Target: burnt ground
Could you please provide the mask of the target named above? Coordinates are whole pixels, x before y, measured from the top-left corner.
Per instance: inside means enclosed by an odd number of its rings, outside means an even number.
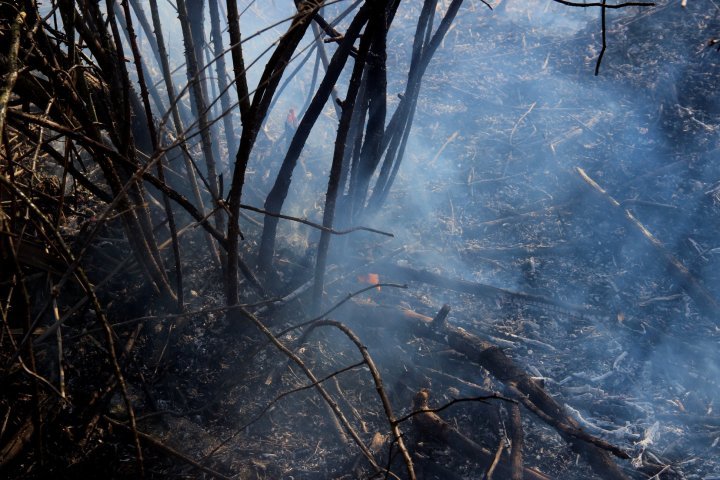
[[[682,11],[677,3],[614,15],[608,30],[609,45],[599,78],[592,75],[599,43],[598,25],[583,11],[521,7],[510,2],[506,10],[489,17],[479,6],[459,19],[426,77],[411,144],[388,207],[371,224],[392,231],[398,237],[385,242],[371,235],[336,242],[338,267],[327,290],[331,300],[363,286],[356,277],[377,272],[381,281],[405,283],[407,278],[382,272],[387,263],[433,272],[445,279],[462,279],[552,299],[580,308],[569,310],[506,295],[469,295],[438,285],[410,282],[407,291],[387,287],[364,295],[332,315],[354,328],[377,361],[397,413],[409,413],[413,395],[421,388],[430,388],[432,405],[503,389],[489,373],[439,344],[392,325],[406,309],[432,318],[444,303],[453,307],[448,321],[498,345],[564,405],[585,430],[625,449],[633,459],[619,463],[634,478],[714,478],[720,475],[718,457],[720,421],[714,410],[718,396],[717,315],[704,315],[646,239],[621,219],[627,208],[718,298],[717,237],[719,213],[717,149],[720,120],[715,86],[719,55],[705,44],[718,29],[715,9],[695,4]],[[346,455],[318,395],[305,391],[278,400],[267,413],[228,442],[220,457],[260,478],[352,478],[365,476],[363,461]],[[226,367],[237,386],[221,393],[223,420],[234,417],[239,427],[251,422],[272,397],[307,383],[298,371],[285,368],[269,379],[268,365],[284,365],[281,355],[266,348],[246,364]],[[554,478],[592,478],[594,474],[554,430],[524,410],[525,462]],[[345,371],[330,388],[366,441],[388,431],[367,370]],[[500,402],[455,404],[440,415],[493,453],[507,432],[507,408]],[[424,478],[481,477],[488,466],[429,439],[417,438]],[[354,347],[339,334],[325,332],[304,346],[303,355],[321,377],[360,359]],[[290,225],[285,232],[287,248],[279,255],[284,280],[302,285],[313,259],[291,254],[316,239]],[[310,307],[301,299],[267,317],[287,326],[308,319]],[[611,208],[581,180],[574,167],[582,168],[622,205]],[[316,172],[318,187],[311,186],[312,167],[307,168],[296,198],[317,198],[325,172]],[[313,216],[313,209],[296,200],[289,213]],[[220,424],[208,431],[229,433]],[[401,79],[388,88],[402,91]]]
[[[459,297],[431,287],[419,293],[429,316],[445,302],[453,305],[454,322],[500,343],[527,370],[546,380],[546,387],[591,432],[625,447],[637,458],[652,454],[670,466],[656,478],[714,478],[718,473],[718,422],[711,419],[718,396],[718,313],[704,316],[645,238],[621,219],[626,207],[717,297],[719,292],[716,247],[719,206],[717,153],[718,145],[717,51],[705,45],[717,29],[717,10],[697,4],[685,11],[672,2],[659,8],[615,15],[609,24],[609,45],[599,77],[592,77],[599,39],[594,22],[567,38],[572,19],[550,21],[552,12],[509,5],[492,20],[476,23],[465,17],[447,40],[454,40],[452,54],[440,58],[434,74],[425,82],[417,149],[412,152],[395,200],[409,204],[426,215],[410,229],[418,250],[405,259],[411,266],[430,269],[444,275],[550,297],[589,308],[596,313],[580,316],[502,300]],[[585,478],[586,473],[572,469],[572,459],[556,453],[550,467],[538,459],[549,446],[562,447],[538,432],[530,458],[559,478]],[[582,168],[623,205],[617,210],[597,198],[576,173],[575,166]]]
[[[386,209],[368,223],[397,234],[391,241],[364,234],[337,241],[327,288],[327,307],[366,285],[359,277],[378,272],[381,282],[407,283],[407,289],[385,287],[358,295],[330,316],[351,326],[376,361],[397,416],[409,413],[417,390],[428,387],[432,407],[457,399],[504,391],[490,373],[442,344],[414,334],[407,312],[432,318],[445,303],[452,307],[447,321],[499,346],[554,397],[585,430],[626,450],[633,460],[618,462],[631,478],[720,479],[720,419],[715,410],[719,395],[718,314],[704,313],[646,240],[622,219],[625,208],[631,211],[715,298],[720,298],[718,228],[720,217],[720,167],[717,162],[720,109],[715,87],[720,54],[705,44],[720,29],[713,5],[691,1],[684,11],[674,2],[650,9],[609,14],[608,48],[599,77],[593,77],[600,28],[586,10],[507,3],[505,10],[489,15],[478,2],[460,18],[427,73],[409,151]],[[189,307],[204,313],[184,318],[148,318],[116,327],[125,332],[139,325],[155,334],[136,347],[127,367],[141,430],[208,467],[236,478],[368,478],[371,471],[355,447],[344,443],[321,398],[307,386],[308,380],[240,317],[210,310],[223,302],[219,280],[202,257],[188,272]],[[391,451],[394,472],[403,472],[396,450],[391,448],[387,423],[368,370],[360,366],[323,381],[366,444],[375,443],[384,462]],[[557,479],[599,478],[554,429],[523,408],[525,464]],[[95,435],[105,441],[70,448],[58,441],[55,464],[64,464],[60,457],[92,458],[52,472],[57,478],[104,474],[112,478],[134,476],[134,454],[119,426],[109,442],[105,425]],[[509,404],[496,400],[456,403],[438,415],[492,453],[507,442]],[[416,454],[422,478],[483,478],[489,465],[449,448],[447,443],[420,436],[409,421],[400,424]],[[300,356],[320,379],[360,361],[357,349],[334,329],[319,329],[298,349]],[[314,258],[304,250],[317,239],[303,227],[283,226],[283,245],[278,251],[279,295],[290,293],[309,279]],[[306,151],[303,178],[288,213],[318,218],[324,171],[314,172],[309,160],[324,151],[315,144]],[[115,323],[158,313],[126,278],[105,293]],[[279,305],[250,307],[275,333],[312,317],[307,293]],[[459,279],[506,289],[505,293],[474,295],[453,290],[449,284],[413,282],[388,265],[429,271],[442,279]],[[150,478],[209,476],[158,448],[146,448]],[[89,336],[80,336],[66,356],[79,359],[68,371],[68,382],[88,382],[80,373],[104,367]],[[577,175],[579,166],[622,205],[611,208]],[[248,220],[245,249],[252,253],[258,225]],[[112,230],[105,233],[117,259],[126,251]],[[115,397],[110,412],[122,419],[122,401]],[[511,292],[522,292],[555,302],[532,301]],[[101,386],[88,383],[80,390],[89,395]],[[300,335],[295,329],[282,337],[290,343]],[[402,91],[401,79],[390,83],[389,91]],[[55,432],[60,440],[74,432]],[[397,38],[412,38],[401,29]],[[398,50],[410,47],[398,39]],[[192,240],[201,253],[202,240]]]

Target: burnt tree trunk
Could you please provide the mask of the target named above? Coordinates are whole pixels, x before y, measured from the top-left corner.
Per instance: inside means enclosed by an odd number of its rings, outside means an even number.
[[[331,167],[329,176],[323,218],[323,226],[332,229],[337,199],[340,188],[341,173],[348,135],[354,113],[355,102],[361,85],[365,63],[373,36],[369,30],[372,25],[368,25],[360,43],[359,52],[356,58],[347,92],[346,98],[341,103],[341,112]],[[324,277],[331,234],[327,231],[322,231],[318,246],[313,293],[313,309],[316,314],[320,312],[324,283]]]
[[[211,21],[211,31],[213,50],[214,54],[217,59],[215,63],[217,79],[217,84],[220,90],[220,101],[223,119],[223,125],[226,142],[227,152],[235,152],[237,149],[237,142],[235,134],[235,129],[233,124],[232,109],[227,91],[229,88],[227,80],[227,73],[224,52],[224,48],[220,20],[218,0],[209,0],[209,6]]]
[[[224,215],[220,205],[216,157],[211,135],[210,124],[207,117],[207,98],[202,87],[203,83],[197,56],[198,44],[201,40],[195,40],[190,27],[191,23],[188,18],[189,13],[185,0],[178,0],[177,4],[179,17],[182,29],[187,65],[188,77],[195,106],[195,112],[200,132],[202,148],[207,170],[207,183],[215,208],[219,210],[214,214],[215,226],[222,231],[225,227]]]
[[[293,171],[311,130],[328,99],[349,57],[352,45],[370,16],[371,9],[366,2],[358,12],[349,27],[341,43],[333,56],[326,73],[306,113],[302,118],[283,161],[274,184],[266,199],[264,209],[272,213],[280,213],[290,186]],[[258,261],[261,271],[268,273],[271,269],[274,250],[278,219],[270,216],[265,216]]]
[[[235,161],[232,181],[228,199],[229,220],[227,237],[228,253],[228,260],[226,276],[226,301],[230,306],[238,303],[238,289],[239,285],[237,272],[240,260],[239,253],[239,244],[240,230],[239,225],[240,205],[246,170],[252,150],[261,126],[283,74],[292,56],[310,24],[312,17],[322,7],[322,2],[302,2],[287,32],[280,41],[264,70],[254,95],[252,103],[249,107],[241,105],[243,128],[239,146]],[[235,51],[234,64],[236,79],[244,78],[244,72],[240,72],[240,55]],[[243,272],[248,279],[252,278],[252,273],[246,268]],[[239,93],[246,86],[241,80],[238,84]]]
[[[385,120],[387,108],[387,68],[386,63],[387,57],[386,46],[389,15],[389,11],[380,1],[373,10],[369,24],[374,37],[370,49],[370,60],[367,66],[367,76],[366,93],[368,101],[368,116],[365,137],[358,164],[358,173],[355,179],[355,184],[351,186],[351,205],[350,216],[353,220],[364,206],[366,194],[373,173],[380,160],[385,129]]]

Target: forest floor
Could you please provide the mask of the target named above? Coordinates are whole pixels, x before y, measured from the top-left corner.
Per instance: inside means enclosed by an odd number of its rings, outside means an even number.
[[[429,389],[431,407],[505,391],[503,383],[444,344],[416,335],[411,323],[432,319],[445,304],[451,306],[447,322],[501,347],[516,364],[538,381],[585,431],[624,449],[632,460],[618,462],[630,478],[720,479],[720,415],[713,409],[720,398],[720,315],[702,309],[656,248],[625,219],[627,208],[715,298],[720,298],[720,165],[717,160],[720,107],[715,90],[720,54],[703,46],[720,25],[714,12],[693,4],[681,13],[677,4],[614,19],[609,31],[610,45],[598,77],[592,77],[599,36],[588,26],[530,18],[510,3],[503,15],[468,14],[459,20],[425,79],[410,148],[387,207],[371,224],[396,234],[390,241],[367,233],[334,243],[336,265],[328,272],[326,307],[375,281],[405,284],[407,288],[384,286],[353,297],[330,316],[350,326],[374,357],[397,417],[413,412],[413,399],[421,388]],[[118,331],[151,332],[125,361],[140,430],[163,442],[164,448],[145,448],[147,472],[151,478],[212,476],[168,452],[169,447],[222,474],[236,478],[364,478],[370,467],[343,435],[307,378],[238,315],[223,315],[219,278],[203,255],[202,239],[193,237],[186,246],[199,251],[196,267],[187,269],[188,310],[202,313],[185,317],[162,316],[133,281],[133,271],[105,287],[103,297]],[[83,474],[134,477],[134,452],[121,426],[98,428],[86,446],[66,442],[78,433],[49,427],[53,454],[46,460],[57,478],[78,478]],[[323,381],[364,441],[383,459],[390,450],[394,472],[403,472],[368,368],[357,366]],[[524,464],[552,478],[583,479],[596,475],[553,428],[523,409]],[[490,452],[508,451],[510,403],[500,400],[459,402],[437,414]],[[408,421],[401,423],[423,478],[482,478],[490,466],[427,437]],[[322,379],[361,360],[358,350],[338,331],[320,329],[298,347],[299,356]],[[314,263],[304,250],[316,240],[302,227],[284,224],[278,254],[278,295],[288,294],[309,281]],[[68,325],[65,356],[73,362],[67,373],[74,391],[91,395],[103,386],[87,381],[87,372],[106,367],[92,337]],[[312,318],[307,293],[277,305],[248,307],[276,333]],[[94,276],[101,279],[128,252],[119,232],[107,229]],[[313,200],[327,172],[310,172],[293,196]],[[580,177],[578,166],[620,203],[615,207]],[[295,202],[288,213],[317,218],[318,210]],[[250,221],[243,229],[250,252],[259,227]],[[124,418],[124,408],[118,394],[108,409],[115,418]],[[55,414],[58,424],[75,413],[69,405]],[[279,336],[290,344],[299,338],[299,329]],[[16,475],[33,476],[27,465],[14,465]],[[502,290],[470,289],[472,285],[488,285]],[[399,81],[390,83],[389,91],[403,89]],[[323,153],[313,146],[305,157]]]

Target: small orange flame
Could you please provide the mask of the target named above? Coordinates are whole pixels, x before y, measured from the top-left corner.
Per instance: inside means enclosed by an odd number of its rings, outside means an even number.
[[[375,273],[369,273],[365,275],[359,275],[357,278],[358,282],[373,285],[380,283],[379,279],[379,275]],[[376,289],[380,292],[381,288],[379,285]]]

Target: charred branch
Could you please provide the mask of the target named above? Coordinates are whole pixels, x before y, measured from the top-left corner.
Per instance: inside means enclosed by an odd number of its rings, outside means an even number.
[[[366,3],[359,11],[346,32],[345,37],[333,56],[326,73],[310,105],[301,120],[297,130],[293,137],[274,184],[266,199],[264,207],[268,212],[279,213],[286,198],[290,185],[294,168],[310,133],[344,67],[349,55],[350,49],[370,15],[370,9]],[[259,253],[259,265],[261,270],[266,272],[270,270],[274,253],[275,239],[277,228],[277,220],[273,217],[266,217],[263,230]],[[230,206],[232,213],[232,202]]]
[[[273,97],[289,61],[310,24],[313,15],[322,6],[322,2],[303,2],[293,20],[288,30],[279,43],[264,70],[255,93],[247,116],[243,116],[243,129],[235,161],[232,182],[228,198],[229,220],[227,235],[228,245],[228,265],[226,277],[226,296],[228,304],[232,305],[238,303],[238,286],[237,265],[239,256],[238,247],[240,234],[239,221],[240,202],[249,158],[263,121],[272,102]],[[268,208],[266,203],[266,209],[278,214],[280,209]],[[234,64],[237,81],[239,63]],[[265,263],[263,252],[261,247],[260,261]]]
[[[422,390],[415,396],[413,405],[414,415],[410,417],[421,438],[435,439],[442,442],[454,450],[471,459],[484,465],[490,466],[493,462],[495,454],[488,449],[478,444],[445,421],[436,413],[437,409],[431,409],[429,405],[430,394],[429,390]],[[520,470],[520,478],[531,480],[548,480],[549,477],[534,469],[526,468]],[[510,478],[514,473],[511,467],[505,462],[501,462],[497,471],[501,478]]]
[[[689,296],[693,299],[704,314],[715,318],[720,308],[717,301],[688,269],[688,268],[666,249],[660,241],[640,222],[630,210],[623,209],[619,202],[611,196],[581,168],[576,167],[576,171],[585,183],[598,198],[612,207],[613,216],[636,233],[653,248],[659,260],[667,265],[669,273],[674,276]]]

